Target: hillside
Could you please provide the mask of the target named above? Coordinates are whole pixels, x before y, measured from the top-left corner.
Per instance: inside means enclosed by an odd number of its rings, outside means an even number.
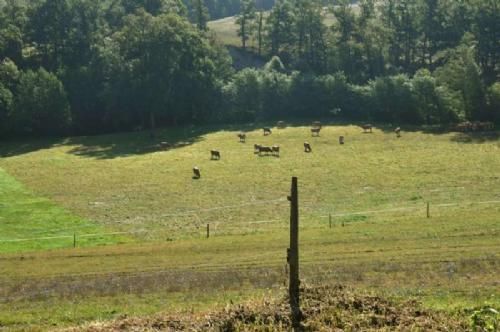
[[[359,126],[332,124],[324,126],[319,137],[312,137],[308,126],[297,123],[285,129],[273,128],[273,134],[263,137],[260,125],[229,127],[185,127],[158,131],[156,139],[151,141],[148,132],[6,144],[0,146],[0,167],[31,195],[48,203],[30,207],[32,216],[43,215],[55,206],[76,218],[91,223],[101,235],[73,246],[74,227],[66,222],[62,227],[49,223],[50,219],[32,219],[33,227],[0,223],[1,231],[33,239],[9,254],[1,254],[0,325],[21,329],[25,326],[67,326],[92,321],[183,310],[202,312],[233,301],[245,301],[267,293],[269,297],[279,297],[286,278],[283,270],[288,243],[289,193],[291,176],[298,176],[300,204],[301,278],[309,285],[341,283],[395,299],[417,298],[427,308],[444,309],[448,312],[487,304],[498,308],[499,234],[500,197],[498,193],[500,168],[498,134],[436,133],[404,127],[401,139],[397,138],[390,127],[380,127],[366,134]],[[255,143],[281,146],[280,157],[253,154]],[[38,239],[39,230],[68,237],[57,242]],[[192,180],[192,168],[196,164],[201,170],[201,180]],[[239,143],[235,133],[247,130],[247,143]],[[221,151],[221,161],[210,160],[210,149]],[[313,153],[303,153],[304,140],[311,142]],[[345,135],[346,145],[338,145],[338,135]],[[33,252],[33,248],[51,248],[65,249]],[[168,142],[170,147],[165,150],[159,148],[158,142]],[[426,217],[426,202],[430,202],[430,218]],[[206,224],[210,224],[210,239],[206,238]],[[12,247],[0,246],[3,252],[12,251]],[[8,217],[2,208],[0,219]],[[12,212],[15,203],[7,201]]]

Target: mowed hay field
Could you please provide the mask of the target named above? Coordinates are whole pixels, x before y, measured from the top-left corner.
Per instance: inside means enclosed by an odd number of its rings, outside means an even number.
[[[301,274],[304,282],[309,284],[342,283],[397,298],[415,297],[430,306],[449,310],[488,304],[499,307],[500,239],[500,142],[497,134],[428,133],[418,130],[404,131],[399,140],[389,127],[375,128],[373,133],[363,133],[359,126],[331,124],[324,127],[319,137],[311,137],[309,126],[297,125],[282,129],[273,128],[273,135],[264,137],[260,126],[215,128],[193,127],[160,130],[152,141],[147,132],[46,141],[2,144],[0,148],[2,176],[16,182],[6,187],[47,201],[39,206],[27,205],[34,231],[21,225],[25,218],[22,213],[16,229],[12,212],[8,224],[0,222],[0,231],[25,239],[36,238],[45,224],[47,235],[66,235],[66,249],[37,251],[33,249],[50,249],[52,241],[41,239],[14,247],[0,242],[0,267],[0,326],[25,327],[29,324],[44,326],[63,326],[124,315],[142,315],[168,310],[198,309],[242,298],[280,293],[285,280],[284,270],[288,233],[290,178],[295,175],[299,178],[301,262]],[[37,219],[48,206],[62,210],[69,221],[54,225],[50,217]],[[280,145],[281,157],[255,155],[253,144]],[[83,226],[93,227],[92,233],[127,233],[89,237],[73,248],[73,234],[86,235]],[[5,211],[15,203],[5,199],[0,212],[0,221],[6,218]],[[221,161],[210,161],[210,149],[221,151]],[[236,136],[240,129],[247,131],[247,143],[240,143]],[[201,170],[201,180],[192,180],[192,169],[196,164]],[[313,153],[303,153],[303,142],[311,142]],[[168,141],[172,147],[163,152],[156,144]],[[345,145],[338,145],[339,135],[345,136]],[[430,218],[426,217],[426,202],[430,202]],[[210,224],[210,238],[206,239],[206,224]],[[56,242],[52,248],[65,247],[64,243]]]

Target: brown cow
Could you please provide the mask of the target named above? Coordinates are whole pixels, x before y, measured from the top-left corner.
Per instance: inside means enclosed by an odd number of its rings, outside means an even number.
[[[211,160],[220,160],[221,156],[219,151],[217,150],[212,150],[210,151],[211,153]]]
[[[272,149],[272,154],[277,157],[280,157],[280,147],[278,145],[274,145],[270,148]]]
[[[314,136],[319,136],[320,130],[321,132],[321,127],[314,127],[316,128],[311,128],[311,135]]]
[[[310,143],[306,141],[305,143],[304,141],[304,152],[308,153],[312,152],[312,149]]]
[[[363,130],[365,133],[369,131],[371,134],[372,132],[372,128],[373,128],[372,124],[365,124],[361,126]]]
[[[272,132],[271,128],[267,127],[265,127],[263,128],[264,136],[266,136],[272,134]]]
[[[199,179],[201,178],[201,174],[200,170],[196,165],[193,169],[193,173],[194,173],[193,179]]]
[[[264,146],[259,146],[259,150],[258,152],[260,156],[263,153],[267,153],[265,154],[269,153],[273,154],[273,149],[272,147]]]
[[[241,143],[245,143],[246,141],[246,134],[243,132],[239,132],[241,133],[237,133],[239,134],[237,135]]]

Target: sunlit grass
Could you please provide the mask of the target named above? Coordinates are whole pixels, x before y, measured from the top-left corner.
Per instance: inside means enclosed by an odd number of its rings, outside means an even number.
[[[64,225],[95,225],[103,231],[132,231],[133,243],[95,247],[33,252],[35,244],[14,248],[25,253],[0,254],[0,313],[0,324],[20,327],[25,318],[34,325],[37,317],[42,317],[41,326],[62,326],[100,318],[109,319],[125,313],[138,315],[185,308],[179,301],[161,302],[157,294],[180,294],[192,300],[206,293],[207,306],[222,300],[224,294],[266,289],[279,292],[286,279],[284,268],[288,243],[288,196],[291,176],[299,177],[301,277],[306,284],[341,283],[400,299],[415,298],[434,308],[453,310],[487,304],[499,307],[498,294],[500,210],[500,145],[497,139],[467,138],[455,133],[433,134],[420,131],[405,131],[398,140],[389,128],[376,129],[373,134],[364,134],[358,126],[331,125],[324,128],[319,138],[311,138],[308,126],[296,126],[281,130],[274,128],[272,136],[264,137],[259,126],[216,128],[204,127],[161,130],[153,141],[147,133],[137,133],[75,138],[43,142],[3,144],[0,148],[2,175],[2,188],[18,194],[3,194],[1,217],[7,216],[5,206],[22,211],[16,218],[28,220],[36,229],[53,235],[60,225],[35,223],[21,203],[34,197],[46,203],[35,207],[40,211],[56,211],[56,216],[67,215]],[[281,157],[258,156],[253,153],[253,143],[281,145]],[[239,143],[236,134],[241,128],[248,131],[247,143]],[[191,169],[196,165],[202,170],[202,179],[193,181]],[[210,161],[210,149],[221,150],[221,161]],[[162,152],[156,145],[162,141],[169,141],[175,147]],[[302,152],[305,139],[311,143],[313,151],[310,155]],[[36,235],[27,227],[23,234],[11,233],[11,237]],[[346,136],[346,145],[338,145],[338,135]],[[211,237],[206,239],[206,223],[210,223]],[[426,217],[426,202],[430,202],[430,218]],[[72,238],[67,240],[61,247],[71,247]]]
[[[188,128],[174,131],[166,130],[154,141],[149,140],[146,133],[127,134],[92,138],[79,138],[1,159],[0,166],[40,196],[47,197],[78,216],[97,222],[116,231],[134,231],[142,239],[173,239],[204,234],[207,222],[211,224],[214,234],[240,234],[286,226],[288,205],[285,199],[290,187],[290,176],[299,177],[302,225],[312,227],[328,223],[327,215],[400,208],[416,208],[405,214],[425,216],[425,204],[430,201],[432,214],[457,207],[435,207],[439,204],[500,200],[500,149],[498,141],[470,144],[454,142],[455,134],[432,135],[419,132],[407,132],[399,140],[390,132],[376,131],[372,134],[363,134],[357,126],[329,126],[323,129],[319,138],[311,138],[308,127],[293,127],[282,130],[275,129],[272,135],[264,137],[259,129],[250,130],[246,144],[239,143],[235,133],[239,130],[195,132]],[[281,157],[259,157],[253,153],[253,143],[281,145]],[[335,222],[357,223],[380,219],[383,215],[358,214],[335,218]],[[162,152],[153,146],[162,140],[183,146]],[[219,161],[210,161],[210,149],[219,149],[223,158]],[[202,177],[199,181],[192,180],[192,169],[195,165],[201,168]],[[313,153],[305,154],[302,146],[305,139],[312,144]],[[346,136],[346,145],[338,145],[338,135]]]
[[[117,237],[104,237],[100,236],[88,237],[89,234],[106,233],[106,228],[83,218],[74,215],[67,210],[56,205],[48,199],[34,194],[0,168],[0,252],[32,251],[36,250],[71,247],[75,245],[74,233],[78,233],[80,237],[76,239],[76,245],[81,246],[111,244],[123,240]],[[30,240],[34,238],[42,238],[39,240]]]

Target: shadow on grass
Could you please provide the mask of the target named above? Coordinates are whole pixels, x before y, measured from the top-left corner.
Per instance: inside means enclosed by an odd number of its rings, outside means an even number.
[[[17,156],[55,147],[67,146],[72,148],[67,153],[79,156],[100,159],[111,159],[121,157],[151,153],[158,151],[166,151],[191,145],[201,140],[203,135],[210,131],[196,131],[187,127],[155,131],[153,138],[149,131],[113,134],[97,136],[86,136],[66,138],[36,139],[26,139],[11,141],[0,143],[0,157],[4,158]]]
[[[111,159],[136,155],[148,154],[160,151],[167,151],[185,147],[202,141],[207,134],[220,131],[252,131],[266,127],[276,127],[277,121],[268,121],[243,124],[225,125],[209,125],[174,127],[157,129],[153,138],[150,131],[111,134],[98,136],[88,136],[65,138],[25,139],[0,143],[0,158],[12,157],[61,146],[72,146],[68,153],[78,156],[99,159]],[[460,143],[479,144],[499,140],[500,136],[497,131],[481,132],[457,133],[451,137],[451,141]],[[402,125],[401,128],[403,137],[405,132],[421,132],[425,134],[441,135],[451,133],[447,128],[436,126],[406,126]],[[320,120],[323,126],[343,126],[354,125],[360,127],[360,134],[373,134],[371,133],[364,133],[362,128],[363,122],[346,121],[339,119],[328,118],[330,119],[314,119]],[[285,121],[287,127],[312,126],[313,119],[291,119]],[[381,130],[386,133],[394,133],[395,125],[373,123],[373,128]]]
[[[111,134],[96,136],[87,136],[64,138],[23,139],[5,142],[0,143],[0,157],[3,158],[13,157],[51,148],[65,146],[72,147],[67,153],[78,156],[99,159],[111,159],[152,153],[160,151],[167,151],[185,147],[194,144],[203,140],[205,135],[223,130],[226,131],[252,131],[262,127],[266,124],[250,123],[252,124],[230,125],[209,125],[162,128],[155,131],[154,136],[152,136],[150,131],[146,131]]]
[[[450,141],[458,143],[471,144],[479,144],[497,141],[500,139],[500,134],[498,131],[466,132],[459,132],[450,130],[449,126],[441,126],[437,125],[433,126],[421,126],[401,125],[401,133],[404,137],[404,132],[422,132],[423,134],[438,135],[445,135],[452,134]],[[379,129],[386,133],[394,133],[394,129],[398,126],[394,126],[382,124],[378,124],[373,127]]]

